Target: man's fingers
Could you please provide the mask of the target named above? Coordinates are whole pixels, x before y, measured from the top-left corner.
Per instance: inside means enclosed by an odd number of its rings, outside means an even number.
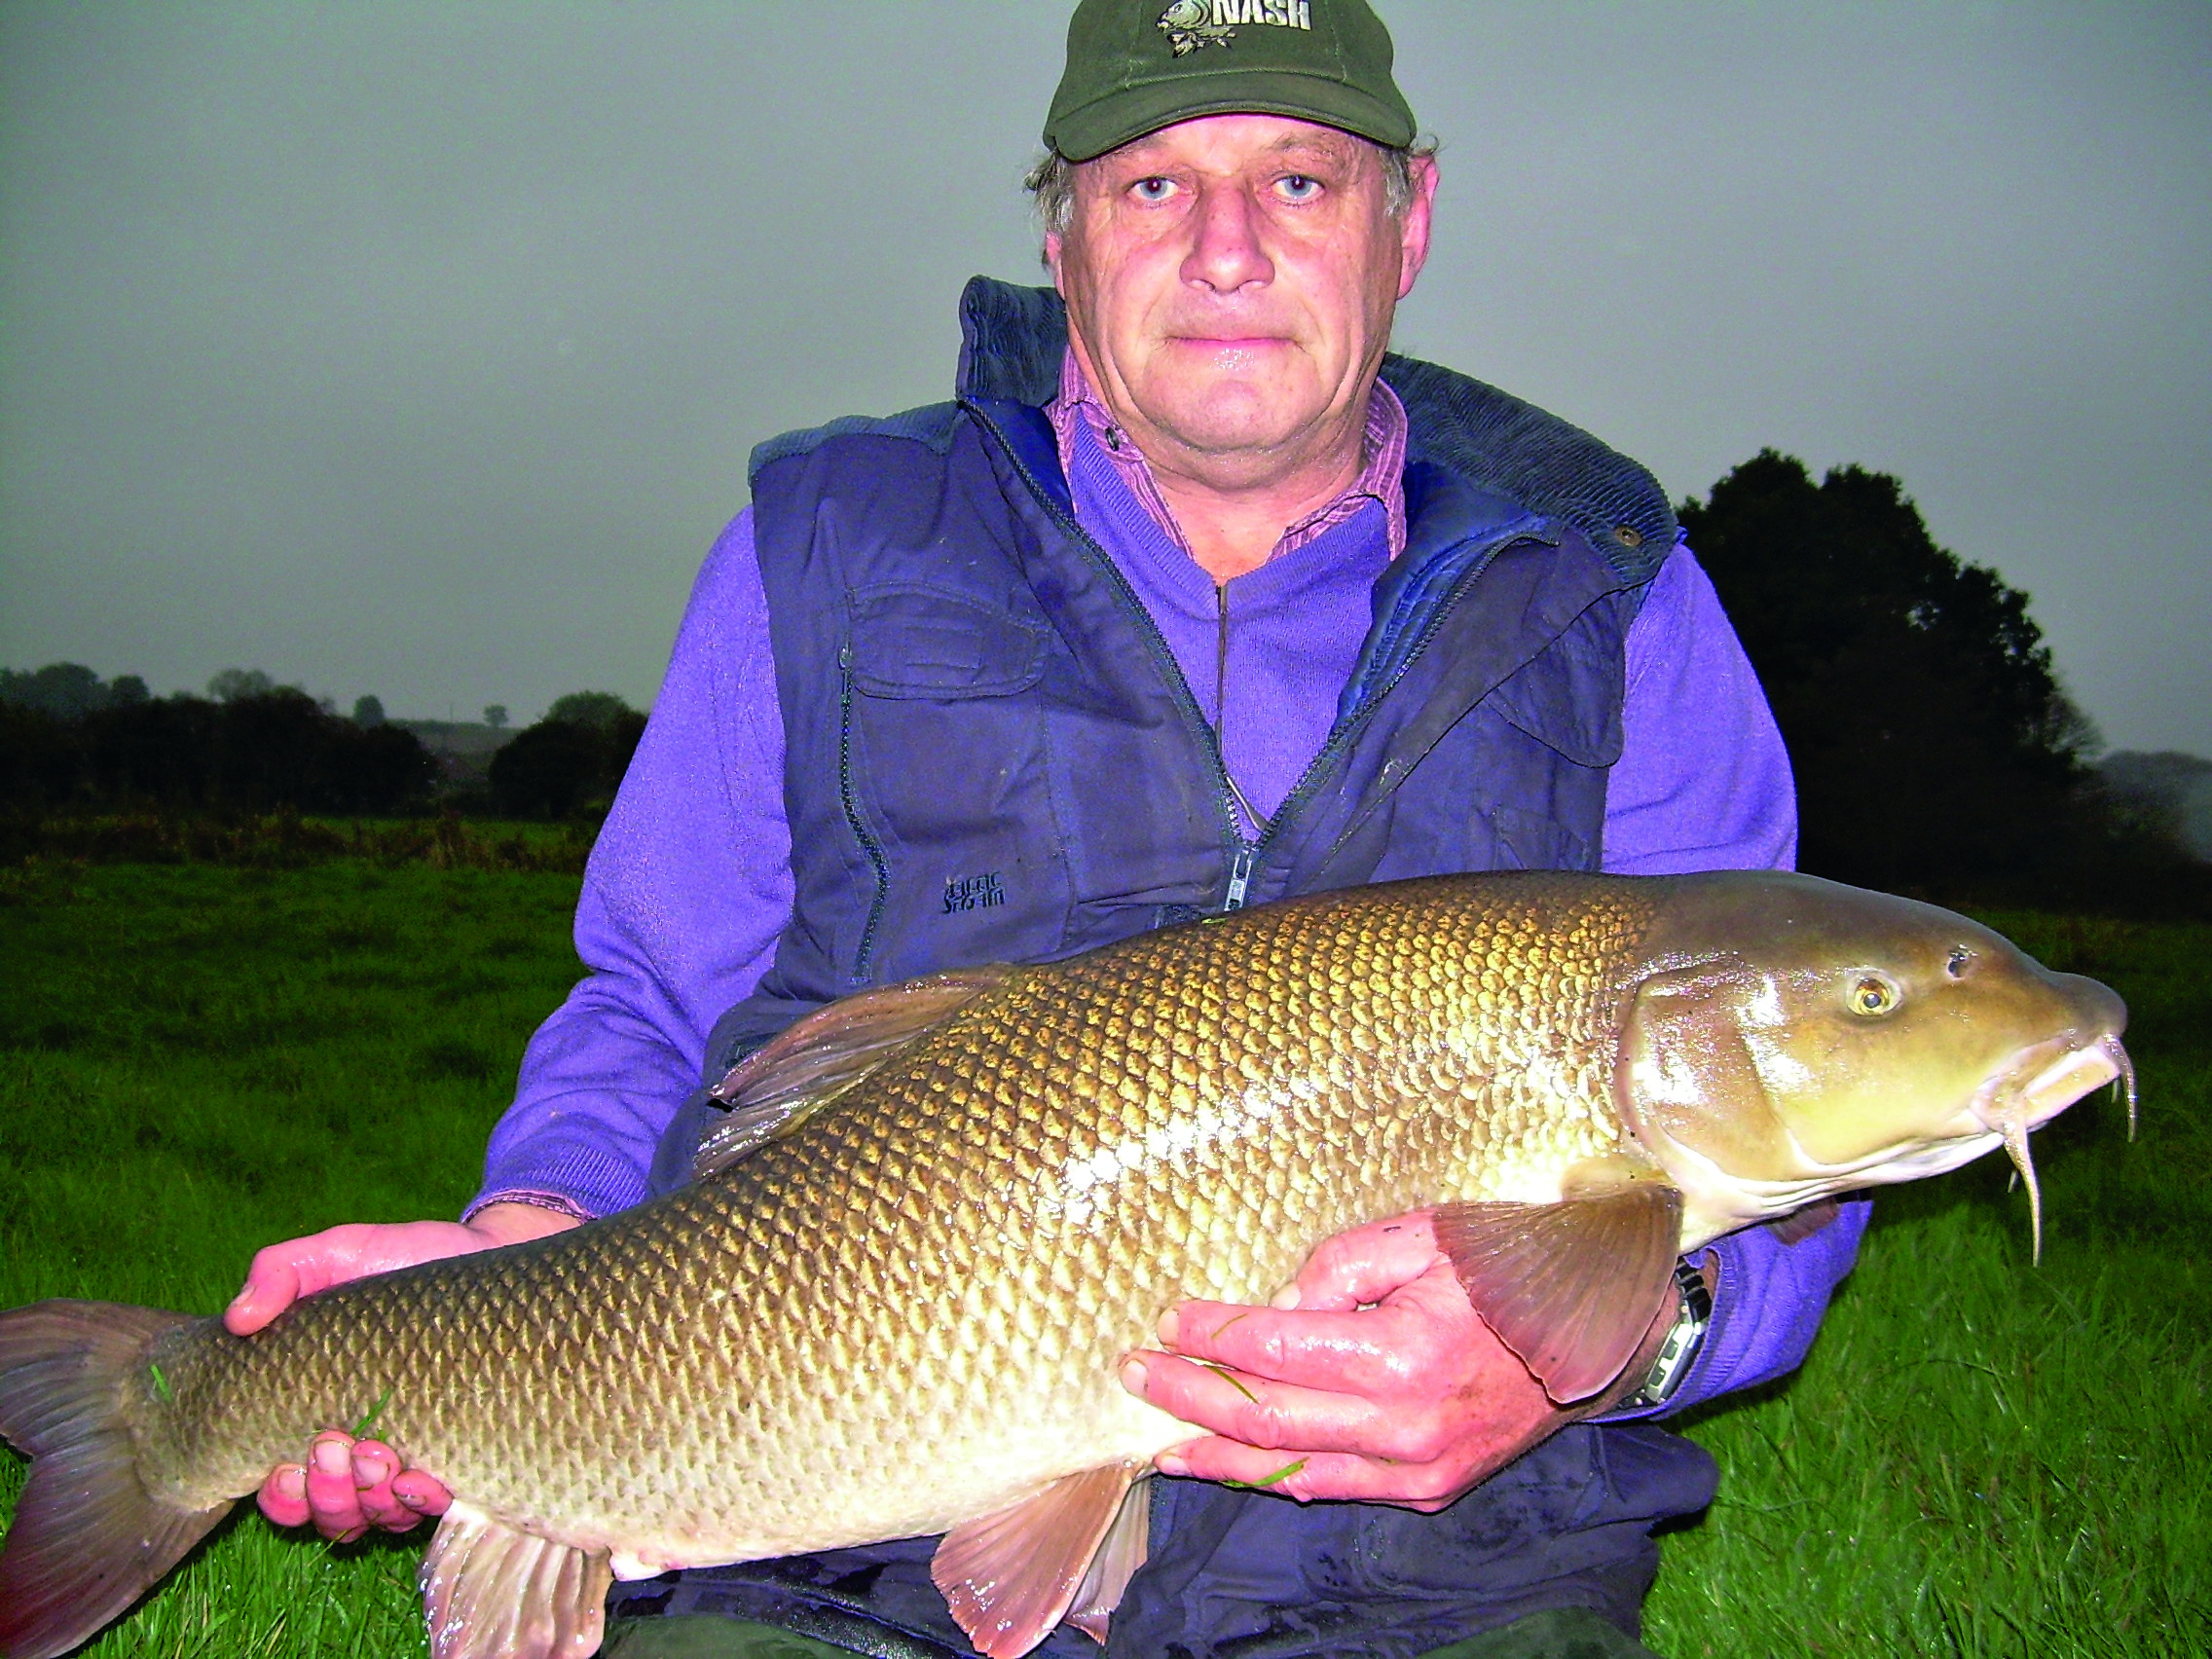
[[[226,1328],[242,1337],[262,1328],[297,1299],[368,1274],[492,1247],[499,1240],[479,1230],[457,1223],[424,1221],[399,1224],[345,1224],[314,1235],[269,1246],[256,1253],[245,1283],[225,1313]],[[558,1228],[573,1225],[572,1219],[542,1211]]]
[[[286,1463],[275,1467],[257,1494],[258,1505],[267,1518],[276,1526],[290,1528],[306,1525],[311,1517],[306,1495],[306,1470],[302,1464]]]
[[[255,1254],[243,1286],[224,1314],[226,1326],[235,1335],[247,1336],[267,1325],[294,1301],[374,1269],[356,1266],[373,1228],[360,1224],[348,1224],[314,1235],[264,1247]]]
[[[1241,1377],[1171,1355],[1147,1351],[1133,1356],[1124,1369],[1124,1386],[1180,1420],[1255,1448],[1303,1451],[1394,1451],[1406,1430],[1371,1401],[1354,1395],[1323,1392],[1249,1376]]]
[[[351,1469],[361,1511],[368,1524],[387,1530],[406,1531],[419,1523],[422,1514],[403,1503],[393,1487],[401,1466],[396,1452],[380,1442],[364,1440],[355,1442],[351,1450]]]
[[[360,1504],[350,1455],[351,1438],[338,1431],[326,1431],[313,1441],[307,1465],[306,1497],[313,1525],[322,1535],[336,1542],[359,1536],[369,1524]]]
[[[1275,1304],[1309,1309],[1346,1310],[1382,1302],[1390,1292],[1419,1278],[1440,1260],[1430,1214],[1417,1212],[1359,1227],[1331,1237],[1315,1249],[1294,1280],[1295,1301],[1279,1296]]]
[[[1463,1381],[1497,1343],[1474,1312],[1449,1263],[1437,1258],[1419,1276],[1395,1288],[1380,1306],[1354,1311],[1254,1309],[1212,1303],[1184,1303],[1161,1321],[1162,1346],[1175,1352],[1309,1388],[1360,1394],[1384,1402],[1430,1398]]]
[[[1309,1387],[1373,1395],[1401,1388],[1405,1370],[1398,1346],[1409,1335],[1408,1322],[1382,1308],[1356,1311],[1284,1311],[1194,1301],[1180,1306],[1161,1325],[1161,1336],[1173,1352],[1198,1360],[1216,1362],[1254,1376]]]
[[[452,1502],[451,1493],[433,1477],[420,1470],[409,1469],[399,1474],[392,1483],[393,1493],[415,1516],[435,1518],[444,1514]]]
[[[1162,1472],[1239,1484],[1299,1500],[1345,1499],[1390,1503],[1422,1511],[1441,1509],[1458,1494],[1448,1475],[1431,1467],[1385,1462],[1353,1454],[1323,1452],[1296,1455],[1255,1448],[1223,1438],[1209,1437],[1179,1447],[1156,1459]],[[1412,1495],[1410,1488],[1423,1488],[1423,1495]]]
[[[224,1311],[225,1327],[237,1336],[248,1336],[266,1326],[300,1295],[298,1269],[284,1252],[287,1246],[269,1246],[256,1254],[244,1285]]]

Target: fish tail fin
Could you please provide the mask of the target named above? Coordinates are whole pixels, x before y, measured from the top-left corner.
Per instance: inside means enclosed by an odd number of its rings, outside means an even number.
[[[56,1300],[0,1312],[0,1436],[33,1458],[32,1467],[0,1549],[0,1659],[51,1659],[79,1645],[123,1611],[169,1569],[232,1506],[190,1513],[160,1501],[146,1492],[137,1468],[135,1445],[124,1417],[130,1372],[147,1366],[153,1341],[186,1316],[122,1305]]]

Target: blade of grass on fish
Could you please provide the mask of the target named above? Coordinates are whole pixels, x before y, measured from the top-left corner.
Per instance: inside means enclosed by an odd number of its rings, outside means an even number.
[[[388,1385],[365,1416],[361,1418],[351,1430],[352,1437],[357,1440],[366,1436],[374,1425],[390,1399],[394,1389]]]
[[[1271,1488],[1298,1473],[1306,1467],[1308,1459],[1300,1458],[1256,1481],[1246,1482],[1224,1480],[1219,1484],[1238,1490],[1262,1490]]]
[[[158,1363],[149,1361],[150,1376],[157,1395],[164,1404],[174,1405],[175,1396],[171,1386]]]

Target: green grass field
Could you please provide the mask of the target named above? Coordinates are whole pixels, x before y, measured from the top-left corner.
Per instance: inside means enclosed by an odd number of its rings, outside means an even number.
[[[1688,1426],[1724,1467],[1720,1499],[1706,1519],[1670,1536],[1646,1638],[1664,1655],[2201,1655],[2212,1652],[2211,1271],[2200,1240],[2212,1235],[2212,930],[2014,915],[1991,918],[2048,962],[2106,977],[2129,999],[2144,1098],[2142,1138],[2130,1148],[2118,1108],[2087,1101],[2037,1139],[2047,1211],[2045,1262],[2030,1268],[2026,1201],[1994,1161],[1885,1197],[1862,1260],[1804,1372],[1785,1384],[1706,1410]],[[577,975],[566,934],[577,882],[567,874],[338,861],[279,871],[192,866],[31,866],[0,877],[0,1306],[70,1294],[212,1312],[228,1299],[257,1244],[338,1222],[453,1214],[473,1190],[484,1135],[506,1099],[523,1040]],[[105,1659],[422,1654],[411,1541],[376,1540],[335,1551],[272,1530],[246,1506],[138,1611],[85,1651]],[[23,1465],[0,1454],[0,1512],[12,1504]]]

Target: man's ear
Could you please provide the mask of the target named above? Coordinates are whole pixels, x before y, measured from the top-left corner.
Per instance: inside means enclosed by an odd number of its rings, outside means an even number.
[[[1047,231],[1044,240],[1044,261],[1051,276],[1054,288],[1065,297],[1065,289],[1062,279],[1062,255],[1065,238],[1060,231]]]
[[[1429,254],[1433,202],[1440,176],[1435,156],[1414,157],[1409,166],[1415,193],[1401,219],[1401,272],[1397,296],[1401,301],[1410,294]]]

